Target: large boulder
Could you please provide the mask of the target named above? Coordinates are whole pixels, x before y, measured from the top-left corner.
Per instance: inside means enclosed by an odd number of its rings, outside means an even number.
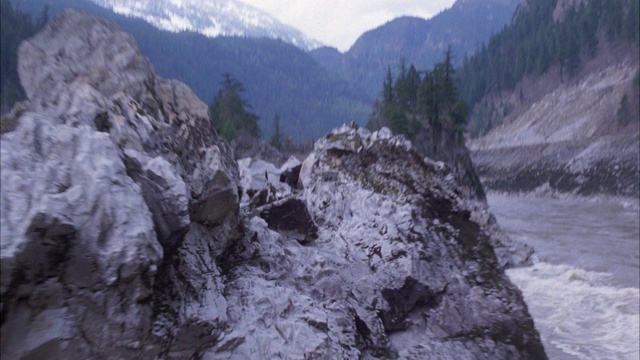
[[[232,213],[237,202],[237,171],[227,146],[215,135],[207,113],[207,106],[185,85],[176,81],[160,79],[136,45],[132,37],[118,29],[117,25],[88,15],[69,11],[52,20],[42,32],[20,46],[18,72],[33,111],[44,113],[55,123],[62,123],[72,126],[87,125],[98,131],[109,133],[112,140],[122,151],[133,150],[146,153],[149,161],[156,156],[162,156],[175,167],[179,175],[184,178],[190,194],[189,210],[193,221],[204,224],[221,224],[225,219],[219,208],[220,204],[227,203]],[[146,172],[139,161],[133,161],[130,171]]]
[[[120,356],[134,356],[138,341],[147,337],[152,321],[151,299],[155,277],[163,257],[163,250],[157,240],[150,211],[144,201],[140,186],[127,176],[125,167],[108,135],[94,131],[85,125],[75,128],[64,125],[53,126],[48,119],[37,114],[22,116],[18,130],[2,137],[1,245],[2,299],[2,358],[40,357],[59,358],[89,357],[93,354],[116,354]]]
[[[249,235],[225,253],[229,323],[236,324],[222,334],[220,340],[203,358],[211,359],[252,358],[373,358],[446,359],[507,358],[546,359],[540,339],[520,293],[506,276],[494,253],[486,229],[472,218],[473,202],[467,201],[453,177],[442,164],[421,157],[403,137],[393,136],[387,128],[373,133],[346,125],[316,143],[315,150],[303,164],[298,178],[302,191],[291,196],[306,203],[305,209],[291,207],[290,213],[307,214],[318,230],[314,241],[301,243],[296,235],[272,221],[269,213],[255,214],[248,224]],[[273,206],[280,206],[283,200],[274,200]],[[305,231],[305,223],[301,223],[299,231]]]
[[[206,107],[185,84],[159,78],[132,38],[110,22],[77,12],[65,12],[48,23],[43,31],[19,47],[19,75],[28,99],[14,110],[16,129],[2,134],[1,241],[2,356],[10,358],[34,358],[46,355],[55,358],[155,358],[161,354],[167,358],[189,358],[214,342],[227,320],[222,281],[215,260],[241,233],[237,166],[227,145],[217,137],[209,120]]]

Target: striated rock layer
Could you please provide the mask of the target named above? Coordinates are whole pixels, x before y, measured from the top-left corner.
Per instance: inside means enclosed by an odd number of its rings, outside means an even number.
[[[184,84],[159,78],[128,35],[109,22],[76,12],[67,12],[51,21],[40,34],[20,45],[19,72],[28,100],[16,107],[10,116],[17,127],[1,135],[1,154],[1,354],[3,358],[131,358],[148,359],[361,358],[464,359],[487,358],[547,358],[519,291],[508,280],[501,267],[521,261],[531,253],[492,237],[496,229],[491,216],[468,201],[444,165],[419,156],[410,143],[384,129],[374,133],[346,126],[321,140],[304,164],[292,159],[279,169],[269,163],[247,159],[240,161],[241,172],[226,144],[215,134],[207,116],[207,108]]]

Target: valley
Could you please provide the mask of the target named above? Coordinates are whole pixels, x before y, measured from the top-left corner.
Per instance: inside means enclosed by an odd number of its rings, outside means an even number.
[[[640,322],[640,52],[637,0],[460,0],[430,19],[402,16],[365,33],[343,54],[237,0],[138,0],[2,0],[3,27],[0,143],[1,349],[2,358],[47,358],[233,359],[237,358],[348,359],[637,359]]]

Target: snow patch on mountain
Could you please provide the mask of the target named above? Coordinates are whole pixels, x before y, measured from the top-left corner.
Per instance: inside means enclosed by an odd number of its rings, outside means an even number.
[[[110,9],[119,14],[132,17],[140,18],[161,29],[174,32],[185,31],[194,31],[209,37],[226,36],[257,37],[275,38],[294,45],[305,50],[310,50],[323,46],[319,41],[309,38],[300,31],[279,21],[267,13],[236,0],[90,0],[98,5]]]

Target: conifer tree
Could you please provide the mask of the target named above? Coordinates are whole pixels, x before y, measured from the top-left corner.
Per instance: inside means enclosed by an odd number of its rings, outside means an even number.
[[[274,135],[271,137],[270,142],[271,145],[281,151],[282,145],[280,129],[280,122],[279,115],[276,114],[275,118],[274,119]]]
[[[209,114],[215,129],[225,140],[230,141],[243,133],[256,138],[260,137],[260,131],[257,122],[259,117],[249,111],[251,107],[241,95],[244,90],[243,84],[228,73],[224,73],[220,89],[214,98],[209,108]]]

